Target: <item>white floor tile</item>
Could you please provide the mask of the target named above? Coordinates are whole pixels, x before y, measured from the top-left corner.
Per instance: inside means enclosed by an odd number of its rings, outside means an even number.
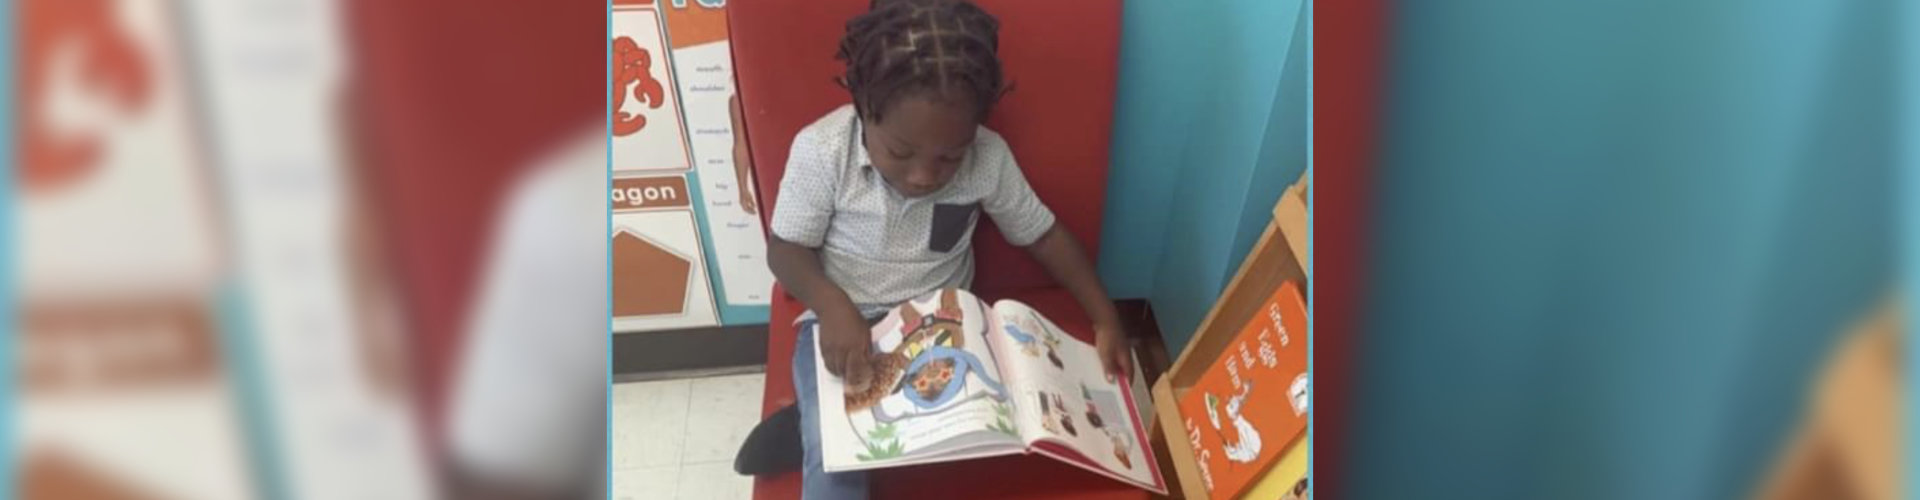
[[[692,379],[669,379],[621,383],[615,384],[612,390],[612,405],[617,406],[632,406],[641,404],[649,400],[661,398],[672,399],[684,396],[684,389],[679,387],[688,384]]]
[[[736,474],[732,469],[730,463],[710,463],[682,466],[678,492],[674,498],[681,500],[749,500],[752,495],[752,477]]]
[[[662,500],[675,498],[680,481],[681,469],[677,466],[614,471],[612,500]]]
[[[731,464],[742,442],[760,420],[760,412],[765,374],[751,374],[693,379],[690,385],[689,417],[687,422],[685,447],[682,453],[682,464],[698,464],[720,462]]]
[[[615,469],[664,467],[678,465],[684,452],[691,381],[685,379],[629,383],[616,387],[613,414],[612,440]]]

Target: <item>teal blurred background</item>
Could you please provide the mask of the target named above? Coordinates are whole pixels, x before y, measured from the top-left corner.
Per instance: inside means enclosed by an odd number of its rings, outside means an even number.
[[[1150,301],[1169,350],[1177,355],[1261,233],[1281,192],[1308,168],[1307,118],[1312,16],[1311,2],[1296,0],[1225,0],[1197,2],[1143,1],[1125,2],[1110,174],[1099,262],[1099,274],[1114,298],[1142,298]]]
[[[1805,402],[1810,378],[1844,328],[1895,286],[1896,99],[1903,84],[1896,79],[1894,0],[1830,2],[1398,2],[1391,6],[1383,118],[1363,323],[1354,372],[1359,376],[1350,458],[1330,480],[1354,498],[1742,498],[1762,479]]]

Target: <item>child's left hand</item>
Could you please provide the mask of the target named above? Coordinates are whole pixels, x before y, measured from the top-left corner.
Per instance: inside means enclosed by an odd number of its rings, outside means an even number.
[[[1132,369],[1132,359],[1130,345],[1124,329],[1116,322],[1096,322],[1093,327],[1096,335],[1095,346],[1101,360],[1102,365],[1109,381],[1117,381],[1129,377]]]

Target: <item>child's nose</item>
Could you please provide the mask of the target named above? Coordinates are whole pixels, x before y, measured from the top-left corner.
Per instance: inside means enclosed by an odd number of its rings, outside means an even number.
[[[937,184],[939,175],[937,168],[930,165],[923,165],[912,169],[909,174],[908,180],[912,185],[920,187],[928,187]]]

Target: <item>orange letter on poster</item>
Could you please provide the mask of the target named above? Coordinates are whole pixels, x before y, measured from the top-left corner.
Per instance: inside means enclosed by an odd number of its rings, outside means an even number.
[[[101,146],[98,135],[61,136],[49,128],[48,119],[43,113],[52,56],[59,49],[77,45],[82,79],[75,83],[107,91],[120,111],[139,111],[148,101],[152,88],[151,76],[134,41],[116,24],[112,3],[105,0],[27,0],[23,5],[24,28],[21,60],[20,101],[24,105],[20,179],[29,193],[55,188],[73,182],[92,169],[99,159]]]
[[[635,133],[645,127],[646,117],[620,111],[626,101],[627,89],[630,84],[639,83],[632,90],[634,97],[640,102],[656,109],[664,105],[664,89],[661,83],[650,75],[651,58],[649,53],[629,37],[619,37],[613,41],[612,66],[612,110],[616,115],[613,126],[614,136],[626,136]]]

